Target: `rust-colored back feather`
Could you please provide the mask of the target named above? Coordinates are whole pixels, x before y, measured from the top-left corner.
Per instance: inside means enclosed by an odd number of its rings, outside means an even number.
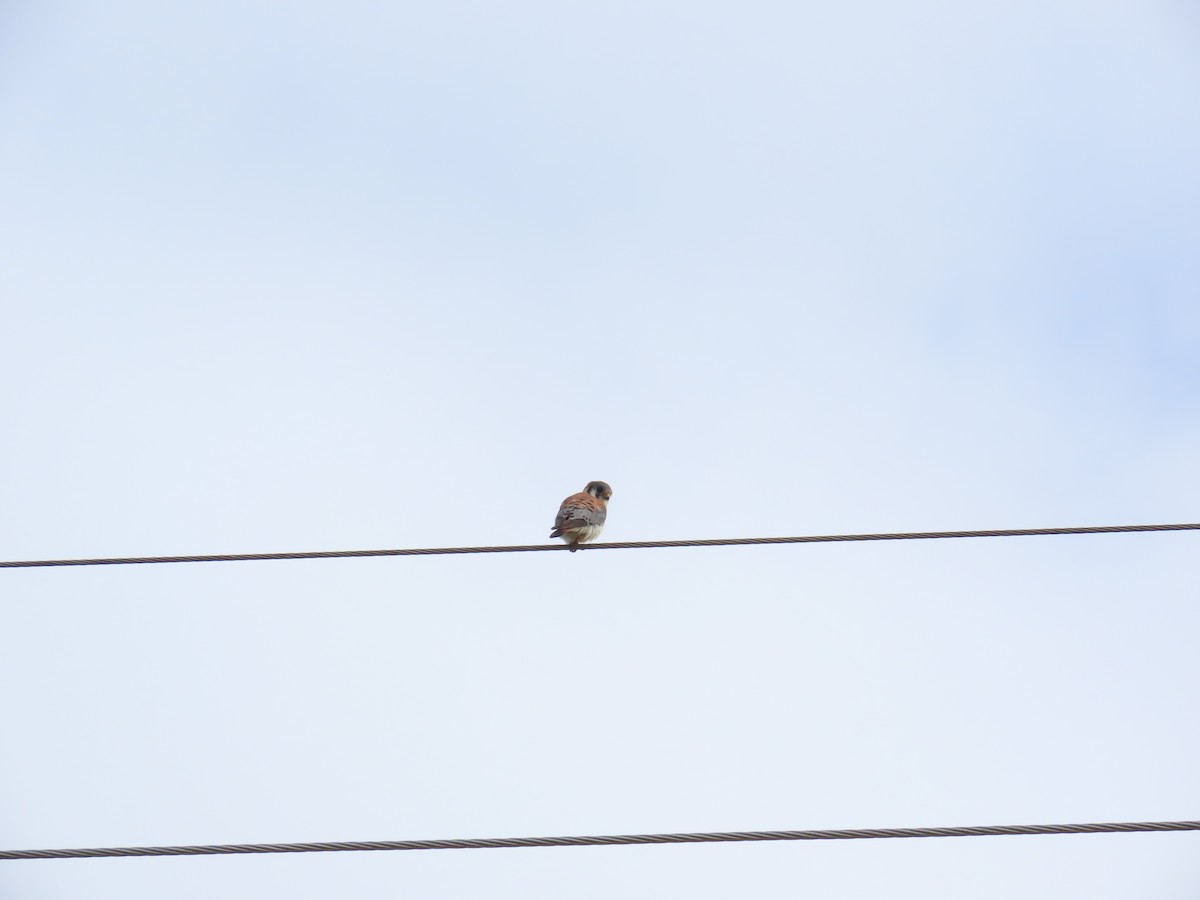
[[[558,512],[550,537],[561,537],[564,531],[580,528],[603,525],[606,517],[606,505],[595,497],[585,492],[580,492],[570,496],[563,501]]]

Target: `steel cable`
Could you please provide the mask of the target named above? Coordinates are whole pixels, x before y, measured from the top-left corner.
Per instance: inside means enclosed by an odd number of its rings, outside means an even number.
[[[513,848],[697,843],[957,837],[1195,831],[1200,830],[1200,821],[1167,821],[1163,822],[1137,822],[963,827],[721,832],[435,840],[285,843],[130,847],[0,851],[0,860],[212,855],[356,851]]]
[[[786,537],[666,540],[599,543],[580,545],[578,549],[589,551],[597,550],[760,545],[1004,537],[1159,532],[1200,530],[1200,523],[1100,526],[894,533],[815,535]],[[213,562],[315,559],[561,551],[572,549],[565,544],[524,545],[295,552],[67,559],[0,561],[0,568],[19,568]]]

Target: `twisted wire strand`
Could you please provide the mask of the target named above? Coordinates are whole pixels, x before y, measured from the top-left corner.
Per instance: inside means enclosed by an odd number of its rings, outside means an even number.
[[[1200,523],[1129,525],[893,533],[818,535],[783,537],[668,540],[599,543],[580,545],[578,549],[590,552],[595,550],[667,548],[911,540],[1158,532],[1200,530]],[[0,568],[15,568],[249,561],[469,554],[559,551],[572,549],[565,544],[523,545],[296,552],[38,560],[0,561]]]
[[[693,843],[959,837],[1194,831],[1200,830],[1200,821],[1166,821],[1162,822],[1138,822],[960,827],[720,832],[476,839],[199,845],[0,851],[0,860],[248,854],[356,851],[459,849],[479,849]]]

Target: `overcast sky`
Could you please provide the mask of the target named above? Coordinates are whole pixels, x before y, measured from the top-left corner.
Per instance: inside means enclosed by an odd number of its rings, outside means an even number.
[[[1200,13],[1184,0],[973,3],[446,2],[17,2],[0,12],[1,559],[509,544],[544,542],[560,500],[594,478],[612,484],[608,540],[1198,521],[1200,504]],[[0,848],[1200,819],[1196,534],[1168,534],[0,571]],[[1196,898],[1200,835],[1146,835],[72,861],[0,862],[4,900],[515,898]]]

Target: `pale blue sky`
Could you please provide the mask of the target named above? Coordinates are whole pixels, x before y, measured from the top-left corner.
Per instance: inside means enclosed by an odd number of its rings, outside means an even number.
[[[615,540],[1197,520],[1200,418],[1200,15],[1183,2],[745,4],[215,3],[182,7],[103,1],[10,4],[0,16],[0,281],[4,321],[0,559],[522,543],[544,540],[560,498],[599,478],[615,488],[606,536]],[[2,573],[0,846],[6,848],[1199,818],[1195,536],[1177,535],[12,571]],[[613,897],[1188,898],[1200,887],[1194,834],[1054,838],[0,863],[0,894],[20,899]]]

